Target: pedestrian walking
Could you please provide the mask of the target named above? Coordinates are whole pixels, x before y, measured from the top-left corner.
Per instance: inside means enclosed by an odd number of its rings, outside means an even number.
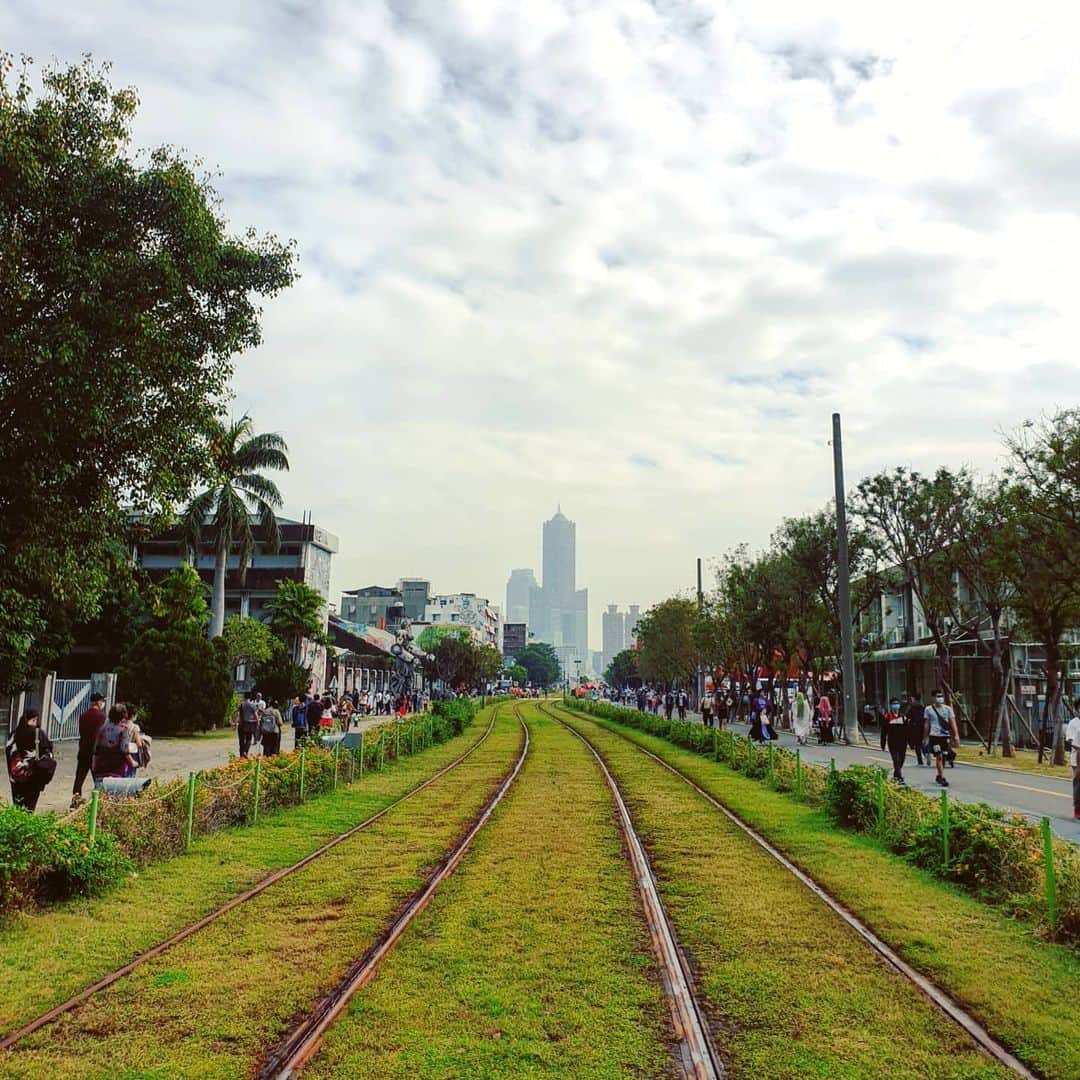
[[[257,733],[259,724],[259,710],[254,695],[249,691],[239,706],[237,716],[237,724],[239,748],[239,757],[247,758],[253,741]]]
[[[90,698],[90,706],[79,715],[79,742],[70,809],[76,809],[83,801],[82,791],[87,775],[90,773],[94,749],[98,733],[106,721],[104,709],[104,696],[96,691]]]
[[[670,721],[672,719],[675,703],[675,697],[670,689],[665,692],[663,699],[665,718]]]
[[[898,698],[893,698],[881,720],[881,748],[889,750],[893,767],[893,780],[898,784],[904,785],[903,769],[908,746],[907,718]]]
[[[831,700],[826,692],[819,699],[817,705],[819,744],[829,744],[833,742]]]
[[[1072,790],[1074,810],[1074,818],[1080,820],[1080,696],[1074,700],[1074,714],[1066,727],[1064,738],[1070,754],[1070,763],[1072,771]]]
[[[307,734],[307,726],[306,705],[298,695],[294,701],[291,712],[291,723],[294,735],[294,750],[298,747],[300,742]]]
[[[924,766],[924,742],[925,708],[921,701],[921,695],[916,692],[911,692],[908,696],[908,704],[905,710],[905,728],[908,745],[916,754],[917,762],[920,767]],[[929,765],[928,754],[925,764]]]
[[[764,742],[771,737],[767,734],[768,714],[768,702],[763,693],[758,691],[750,702],[750,711],[751,715],[749,737],[756,742]]]
[[[282,717],[276,700],[271,699],[263,711],[259,721],[259,732],[263,756],[273,756],[279,753],[280,749],[282,732]]]
[[[793,726],[797,744],[806,745],[811,726],[813,714],[812,706],[803,691],[799,690],[796,694],[793,710]]]
[[[144,736],[137,722],[137,708],[131,703],[122,703],[126,713],[128,725],[131,732],[128,748],[129,756],[133,763],[127,767],[124,775],[129,778],[136,776],[138,769],[148,766],[150,762],[149,736]]]
[[[702,719],[703,726],[711,727],[713,722],[714,702],[714,698],[712,694],[707,692],[702,699],[701,705]]]
[[[944,692],[939,688],[934,691],[933,701],[924,711],[924,733],[929,741],[930,751],[934,757],[936,772],[935,782],[941,787],[948,787],[949,783],[943,772],[945,758],[950,748],[959,746],[959,735],[953,709],[945,703]]]
[[[33,813],[42,791],[52,779],[56,768],[52,743],[47,734],[40,729],[40,713],[35,709],[28,709],[23,714],[5,745],[5,754],[13,804]]]
[[[686,720],[687,711],[689,703],[689,697],[686,689],[680,689],[677,696],[677,706],[679,718],[682,722]]]
[[[104,778],[122,778],[128,776],[128,770],[137,766],[137,762],[131,755],[133,732],[128,720],[127,710],[122,704],[116,703],[109,711],[106,722],[99,731],[93,756],[92,767],[95,788],[100,789]]]

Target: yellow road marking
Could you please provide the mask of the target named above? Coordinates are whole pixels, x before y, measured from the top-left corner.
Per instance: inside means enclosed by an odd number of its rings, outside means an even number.
[[[996,785],[1043,794],[1055,796],[1068,799],[1071,795],[1051,790],[1010,783],[1001,781],[993,781],[992,783]]]

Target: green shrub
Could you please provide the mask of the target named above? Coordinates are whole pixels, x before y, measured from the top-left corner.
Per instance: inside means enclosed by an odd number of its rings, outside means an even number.
[[[434,701],[432,708],[434,714],[449,724],[454,735],[459,735],[473,722],[478,710],[476,703],[473,699],[465,697]]]
[[[99,835],[91,845],[85,832],[75,825],[62,822],[50,815],[38,816],[20,808],[0,805],[0,912],[9,912],[35,901],[54,901],[80,895],[91,895],[104,891],[115,884],[131,871],[133,865],[110,836]]]

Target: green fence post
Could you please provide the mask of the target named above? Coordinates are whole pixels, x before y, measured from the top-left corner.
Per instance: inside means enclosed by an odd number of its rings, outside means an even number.
[[[365,745],[365,735],[364,730],[361,730],[360,735],[360,745],[359,749],[360,753],[359,755],[360,761],[360,780],[363,780]]]
[[[718,731],[715,727],[712,732],[713,756],[714,762],[719,761],[718,738]]]
[[[306,754],[306,745],[301,747],[300,758],[299,798],[300,803],[304,802],[305,780]]]
[[[411,749],[410,753],[414,755],[416,751],[416,724],[414,719],[411,725]]]
[[[351,786],[355,779],[356,771],[356,749],[354,748],[349,751],[350,771],[350,775],[348,783]]]
[[[195,796],[196,790],[196,772],[189,773],[186,806],[187,813],[185,837],[185,849],[190,848],[193,834]]]
[[[395,720],[394,724],[395,730],[395,761],[400,759],[400,753],[401,731],[400,721]]]
[[[257,822],[258,817],[260,793],[261,781],[261,769],[262,755],[255,758],[254,795],[254,800],[252,820],[253,825]]]
[[[947,870],[950,862],[950,838],[949,811],[948,794],[947,790],[942,790],[941,795],[941,817],[942,829],[943,863],[944,869]]]
[[[879,829],[883,828],[885,815],[885,797],[884,772],[879,769],[876,772],[876,796],[877,824]]]
[[[1045,868],[1045,889],[1047,916],[1051,930],[1056,928],[1057,912],[1056,872],[1055,868],[1053,846],[1053,836],[1049,818],[1044,816],[1041,820],[1041,825],[1043,840]]]
[[[95,841],[99,808],[100,791],[95,788],[91,793],[88,815],[88,842],[92,845]]]
[[[834,757],[830,757],[830,775],[835,777],[836,771],[836,761]]]
[[[378,766],[380,771],[382,771],[384,767],[385,757],[385,738],[384,740],[385,728],[379,733],[379,751],[378,756],[379,762]]]
[[[332,790],[336,791],[338,782],[340,751],[341,744],[335,742],[333,754],[333,775]]]
[[[769,786],[773,786],[774,776],[774,746],[770,743],[768,747],[768,774],[767,778]]]
[[[796,795],[797,799],[801,800],[803,796],[803,778],[801,756],[801,748],[796,748]]]

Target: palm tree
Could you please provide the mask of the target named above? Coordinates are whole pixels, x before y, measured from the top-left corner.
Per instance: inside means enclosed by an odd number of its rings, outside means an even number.
[[[207,488],[192,499],[184,514],[183,527],[189,550],[197,553],[205,529],[209,526],[214,530],[216,560],[211,605],[210,638],[221,636],[224,624],[226,562],[234,548],[238,549],[241,582],[254,552],[254,537],[251,526],[251,514],[257,515],[268,551],[277,550],[279,534],[275,510],[283,504],[278,487],[259,470],[288,470],[287,446],[280,434],[254,434],[250,417],[245,415],[238,420],[216,419],[207,436],[210,465]]]

